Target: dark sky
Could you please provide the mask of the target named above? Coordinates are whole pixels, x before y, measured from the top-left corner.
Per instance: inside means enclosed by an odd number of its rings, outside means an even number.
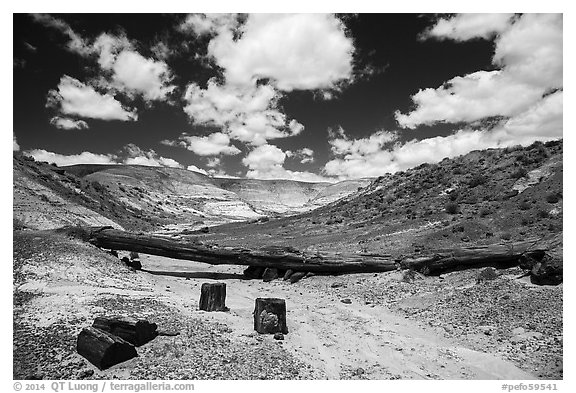
[[[265,144],[290,152],[305,148],[313,150],[313,162],[289,155],[281,162],[271,159],[270,163],[293,172],[307,172],[325,176],[358,177],[351,173],[327,173],[323,166],[336,156],[330,141],[329,129],[344,129],[346,141],[362,140],[382,130],[397,133],[395,144],[439,136],[449,136],[462,127],[461,121],[439,119],[410,128],[399,126],[394,112],[408,113],[416,108],[413,97],[421,88],[437,89],[452,78],[482,71],[492,72],[497,68],[493,61],[495,43],[493,39],[419,39],[420,35],[435,24],[440,16],[415,14],[366,14],[339,16],[347,39],[353,43],[352,70],[347,80],[332,81],[341,84],[340,91],[323,88],[284,89],[272,78],[264,78],[253,85],[271,85],[279,95],[274,109],[303,125],[305,129],[298,134],[281,138],[269,138],[263,143],[251,143],[234,138],[226,125],[200,122],[182,109],[187,105],[184,94],[188,85],[193,82],[205,90],[209,79],[215,77],[222,86],[231,84],[225,75],[226,68],[208,56],[208,45],[219,33],[200,34],[180,27],[187,19],[186,15],[170,14],[69,14],[35,17],[25,14],[14,14],[14,135],[21,152],[44,151],[66,156],[89,152],[101,155],[114,155],[117,163],[126,158],[126,145],[134,144],[149,157],[173,159],[184,167],[191,165],[209,171],[208,161],[219,158],[219,165],[212,165],[214,173],[244,176],[248,169],[258,169],[260,174],[252,173],[252,177],[274,177],[274,171],[265,176],[267,169],[241,162],[250,152]],[[71,48],[71,32],[89,48],[103,32],[115,37],[125,37],[133,45],[129,49],[152,61],[164,63],[170,70],[172,91],[162,99],[146,100],[142,94],[113,85],[114,74],[98,65],[98,51],[85,54]],[[65,111],[57,106],[46,107],[49,90],[57,90],[64,74],[104,94],[109,94],[127,108],[134,108],[138,115],[137,121],[105,120]],[[160,141],[178,141],[183,132],[190,136],[206,136],[217,132],[230,135],[230,144],[241,151],[237,154],[198,154],[181,146],[169,145]],[[56,116],[82,122],[89,128],[69,129],[58,128],[49,121]],[[160,42],[171,51],[167,56],[158,55],[152,48]],[[324,91],[331,91],[332,99],[321,98]],[[99,78],[108,78],[107,84],[98,84]],[[240,31],[245,19],[239,18]],[[380,144],[379,149],[393,149]]]

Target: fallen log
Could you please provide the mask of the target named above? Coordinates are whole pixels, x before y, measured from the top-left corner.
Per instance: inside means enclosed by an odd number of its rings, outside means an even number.
[[[123,339],[112,334],[94,327],[87,327],[82,330],[79,335],[77,341],[77,352],[101,370],[106,369],[116,364],[120,363],[138,356],[135,347]]]
[[[154,339],[158,335],[157,330],[157,324],[148,322],[149,321],[125,317],[97,317],[94,321],[92,327],[108,332],[119,337],[135,346],[140,346]]]
[[[386,254],[319,252],[307,252],[297,250],[291,247],[273,246],[251,249],[210,245],[197,241],[185,241],[152,235],[131,233],[106,227],[89,229],[88,239],[91,243],[101,248],[132,251],[148,254],[207,263],[215,265],[228,264],[267,268],[274,268],[298,272],[335,273],[384,272],[399,269],[413,269],[428,275],[439,274],[443,272],[465,268],[490,266],[497,267],[506,267],[517,266],[521,257],[527,255],[536,260],[540,260],[545,256],[547,249],[544,244],[534,240],[529,240],[517,243],[495,244],[480,246],[438,250],[432,252],[428,255],[396,258]]]

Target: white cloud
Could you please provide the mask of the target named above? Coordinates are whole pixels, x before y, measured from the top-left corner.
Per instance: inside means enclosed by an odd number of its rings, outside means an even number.
[[[324,171],[328,176],[336,176],[341,179],[377,176],[411,168],[420,164],[438,162],[447,157],[452,158],[474,150],[519,145],[528,145],[537,140],[545,141],[561,138],[563,134],[562,119],[563,92],[559,91],[546,97],[516,116],[502,121],[492,128],[475,130],[467,128],[445,137],[440,136],[421,140],[413,140],[402,144],[397,142],[392,144],[387,142],[394,142],[393,133],[378,132],[367,138],[351,140],[342,133],[334,134],[329,142],[336,157],[325,164]]]
[[[73,165],[78,164],[114,164],[137,165],[160,167],[167,167],[182,168],[183,166],[173,159],[160,156],[153,150],[146,151],[134,144],[128,144],[121,150],[119,155],[111,154],[98,154],[85,151],[79,154],[66,155],[47,151],[42,149],[34,149],[25,151],[24,154],[33,157],[38,161],[45,161],[51,163],[55,163],[59,166]]]
[[[179,31],[193,33],[198,36],[209,35],[217,33],[220,29],[229,30],[237,28],[239,23],[237,14],[191,14],[187,15],[185,19],[178,27]]]
[[[102,70],[110,73],[109,78],[101,78],[100,83],[114,89],[125,92],[130,95],[141,95],[146,102],[157,101],[166,101],[171,93],[175,90],[176,86],[170,84],[173,78],[166,62],[150,58],[146,58],[136,51],[131,41],[124,35],[111,35],[106,32],[98,36],[90,47],[90,51],[98,55],[98,62]]]
[[[167,64],[163,61],[159,61],[145,58],[137,52],[131,51],[122,51],[116,58],[111,67],[113,84],[123,90],[130,93],[141,94],[145,101],[165,101],[169,94],[173,92],[176,86],[170,84],[172,77]]]
[[[286,116],[276,108],[279,95],[272,86],[268,85],[241,88],[226,84],[220,85],[212,78],[205,89],[200,88],[197,84],[193,83],[188,86],[184,97],[187,104],[184,109],[194,124],[221,127],[231,138],[254,145],[260,145],[265,144],[267,140],[288,137],[300,133],[304,127],[294,119],[288,123]]]
[[[216,132],[206,136],[201,137],[199,136],[191,136],[183,135],[179,138],[181,144],[186,146],[185,147],[189,150],[200,156],[210,156],[223,154],[226,155],[234,155],[240,153],[240,150],[236,147],[230,144],[230,139],[227,135],[220,132]]]
[[[115,156],[107,154],[97,154],[85,151],[79,154],[65,155],[47,151],[42,149],[34,149],[23,152],[25,155],[32,156],[37,161],[43,161],[56,164],[59,166],[82,164],[115,164]]]
[[[197,172],[208,176],[209,175],[208,172],[203,169],[201,169],[194,165],[191,165],[186,168],[186,169],[190,171]]]
[[[135,46],[125,34],[114,35],[104,32],[91,42],[83,38],[78,34],[63,20],[47,15],[34,15],[35,20],[47,26],[57,29],[69,37],[68,49],[73,52],[85,57],[97,56],[97,62],[105,74],[97,78],[100,85],[110,90],[119,90],[131,95],[141,95],[146,102],[159,101],[167,101],[169,94],[175,90],[176,86],[170,84],[172,77],[168,65],[163,61],[144,57],[135,50]]]
[[[387,143],[394,142],[397,138],[397,133],[382,130],[375,133],[366,138],[351,140],[347,137],[343,129],[340,127],[336,132],[330,132],[332,137],[329,141],[333,153],[337,155],[343,155],[347,154],[358,155],[365,155],[374,153],[381,150]]]
[[[164,60],[168,59],[168,58],[177,53],[177,51],[173,49],[167,44],[159,39],[151,48],[151,50],[157,59]]]
[[[13,151],[19,151],[20,149],[20,147],[18,143],[17,144],[17,140],[15,135],[13,132]]]
[[[561,14],[525,14],[518,18],[508,19],[507,27],[498,29],[499,34],[495,39],[495,51],[492,62],[502,69],[493,71],[480,71],[460,77],[453,78],[444,85],[435,89],[430,88],[421,90],[412,97],[416,108],[407,114],[396,113],[396,119],[402,127],[414,128],[422,124],[430,125],[439,122],[471,122],[488,117],[497,116],[513,117],[522,113],[539,102],[546,93],[552,90],[561,88],[563,83],[562,34],[563,23]],[[471,37],[481,36],[481,33],[470,33]],[[449,34],[445,34],[444,38],[454,38]]]
[[[305,147],[295,151],[294,152],[289,150],[285,152],[287,157],[293,158],[298,160],[302,163],[310,163],[314,161],[314,152],[312,149],[308,148]]]
[[[303,125],[294,119],[293,119],[289,122],[288,126],[291,131],[292,135],[297,135],[301,133],[304,129],[305,128],[304,125]]]
[[[89,55],[91,51],[87,43],[81,36],[74,32],[72,28],[68,24],[62,20],[51,16],[46,14],[33,14],[32,16],[35,21],[44,25],[45,26],[57,29],[58,30],[69,38],[68,49],[73,52],[78,53],[82,55]]]
[[[56,128],[69,130],[72,129],[85,129],[89,128],[88,124],[82,120],[76,120],[69,118],[56,116],[50,119],[50,124],[54,125]]]
[[[505,30],[509,25],[510,20],[515,14],[489,14],[475,13],[473,14],[460,14],[447,19],[445,18],[439,20],[432,28],[425,32],[424,37],[432,37],[440,39],[450,39],[458,41],[464,41],[476,38],[481,38],[488,39]]]
[[[220,158],[216,157],[212,157],[214,158],[209,158],[207,163],[206,166],[208,166],[210,168],[214,168],[218,167],[221,163],[221,162]]]
[[[503,66],[505,70],[518,81],[545,90],[553,88],[559,88],[563,86],[563,18],[562,14],[525,14],[497,39],[494,57],[493,61],[497,64]]]
[[[60,80],[57,90],[50,90],[48,94],[46,106],[55,108],[61,113],[67,115],[74,115],[87,118],[106,120],[113,120],[132,121],[137,120],[137,114],[135,109],[126,108],[110,94],[100,94],[91,87],[65,74]]]
[[[354,49],[352,40],[345,35],[344,26],[334,15],[324,14],[250,14],[245,23],[240,27],[241,35],[237,40],[231,29],[219,29],[217,34],[209,43],[208,52],[219,66],[223,68],[227,83],[235,85],[253,86],[257,79],[270,79],[272,84],[282,91],[321,89],[334,88],[337,82],[352,78],[352,57]]]
[[[267,144],[259,146],[253,150],[241,161],[248,167],[247,178],[266,179],[283,179],[310,182],[332,182],[335,180],[328,178],[309,172],[304,172],[287,170],[283,166],[287,154],[276,146]]]
[[[460,122],[469,122],[488,117],[497,116],[512,116],[525,110],[541,98],[544,90],[516,81],[508,72],[498,71],[480,71],[461,77],[456,77],[450,80],[444,85],[436,89],[429,88],[422,90],[411,97],[417,109],[407,114],[396,113],[396,119],[401,126],[413,129],[420,125],[430,125],[439,122],[455,123]]]
[[[123,148],[124,153],[128,156],[123,161],[124,164],[131,165],[138,165],[160,167],[167,167],[182,168],[183,166],[175,160],[173,159],[160,156],[152,149],[147,151],[143,150],[135,144],[130,143]]]

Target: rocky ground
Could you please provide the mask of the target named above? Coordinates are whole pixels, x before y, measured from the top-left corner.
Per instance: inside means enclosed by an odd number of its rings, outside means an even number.
[[[227,326],[221,323],[209,321],[185,311],[190,305],[174,304],[156,291],[148,277],[130,270],[116,258],[93,247],[51,232],[31,231],[15,231],[14,236],[14,332],[13,337],[14,379],[81,379],[85,378],[104,379],[290,379],[313,378],[313,373],[306,365],[282,349],[276,342],[258,337],[234,337]],[[139,357],[105,371],[99,371],[75,352],[76,337],[83,327],[91,325],[93,318],[100,315],[128,315],[136,317],[149,318],[158,324],[160,329],[180,332],[176,337],[161,336],[138,349]]]
[[[241,279],[242,267],[212,266],[151,256],[141,255],[144,272],[133,272],[114,257],[94,247],[52,232],[24,230],[14,232],[14,378],[169,379],[474,379],[562,379],[562,287],[536,287],[517,277],[521,272],[514,269],[502,270],[494,280],[476,282],[478,270],[456,272],[437,277],[425,277],[413,272],[398,272],[333,276],[314,276],[292,285],[280,280],[268,282]],[[104,371],[97,370],[75,352],[75,339],[82,327],[90,325],[95,316],[120,314],[146,318],[158,324],[160,329],[180,332],[176,337],[161,336],[138,349],[139,357]],[[256,334],[251,327],[254,298],[267,296],[287,299],[289,330],[284,341],[276,341],[270,336]],[[223,313],[205,313],[197,309],[200,284],[214,280],[225,281],[228,287],[227,304],[231,311]]]

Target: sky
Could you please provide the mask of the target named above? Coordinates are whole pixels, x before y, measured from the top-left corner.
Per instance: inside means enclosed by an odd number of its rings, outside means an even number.
[[[86,163],[111,163],[177,167],[216,176],[311,181],[330,181],[379,176],[476,150],[556,139],[563,137],[563,16],[559,14],[379,14],[13,14],[13,150],[59,165]]]

